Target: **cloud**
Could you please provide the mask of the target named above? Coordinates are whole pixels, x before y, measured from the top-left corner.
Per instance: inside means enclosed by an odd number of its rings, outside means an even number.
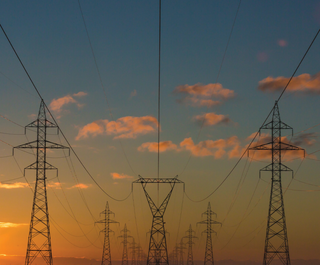
[[[131,98],[137,95],[137,91],[135,89],[131,92],[130,97]]]
[[[282,47],[286,47],[288,44],[288,42],[287,41],[283,39],[279,39],[277,42],[278,45]]]
[[[80,129],[78,134],[75,140],[85,139],[90,136],[94,137],[98,135],[115,135],[113,139],[122,138],[131,138],[135,139],[138,135],[143,135],[154,132],[156,131],[158,124],[157,119],[151,116],[136,117],[128,116],[119,118],[119,119],[115,121],[101,120],[95,121],[91,123],[86,125]]]
[[[146,142],[148,143],[143,143],[142,145],[138,147],[138,151],[144,152],[145,151],[154,152],[158,152],[158,143],[156,142]],[[168,150],[178,150],[178,146],[177,145],[172,143],[172,141],[161,141],[159,145],[159,150],[160,152],[164,152]]]
[[[294,137],[292,142],[294,143],[292,144],[299,146],[303,145],[307,146],[311,146],[315,144],[317,142],[315,138],[319,138],[318,137],[316,133],[302,133],[297,136]]]
[[[224,124],[228,124],[231,121],[229,117],[224,115],[220,115],[213,113],[205,113],[205,114],[194,116],[193,119],[195,121],[200,125],[209,126]]]
[[[56,189],[61,189],[61,183],[59,182],[51,182],[47,184],[48,187]]]
[[[88,95],[86,94],[88,93],[84,92],[81,91],[72,95],[75,97],[82,97]]]
[[[267,52],[259,52],[257,55],[257,57],[258,61],[262,62],[266,62],[269,58],[269,54],[268,56]]]
[[[112,173],[110,173],[113,179],[131,179],[134,177],[125,174],[121,174],[114,172]]]
[[[214,156],[214,158],[219,159],[221,158],[228,153],[232,152],[234,148],[238,147],[239,145],[239,141],[237,137],[238,136],[233,136],[227,139],[219,139],[214,141],[212,140],[208,140],[200,142],[196,145],[194,143],[190,136],[190,138],[186,138],[180,143],[180,147],[186,150],[190,151],[193,156],[201,157],[210,156]],[[230,159],[230,154],[229,157]]]
[[[30,224],[22,223],[18,223],[4,222],[0,222],[0,228],[15,228],[21,226],[29,225]]]
[[[63,97],[57,99],[53,99],[50,104],[49,107],[51,110],[57,113],[60,113],[63,109],[64,106],[71,104],[76,104],[78,108],[84,107],[83,106],[83,104],[80,104],[76,99],[75,101],[74,97],[82,97],[87,95],[87,93],[83,92],[79,91],[81,92],[76,93],[71,96],[72,95],[67,95]]]
[[[92,185],[88,185],[81,183],[79,183],[75,185],[67,189],[70,189],[77,188],[82,189],[86,189],[90,187]]]
[[[6,189],[10,189],[25,188],[30,186],[26,183],[19,182],[7,184],[4,184],[0,182],[0,190],[1,188]]]
[[[180,95],[181,97],[177,102],[195,107],[212,107],[221,104],[222,102],[235,96],[234,91],[229,89],[223,88],[220,83],[212,84],[213,83],[205,85],[201,84],[190,85],[181,85],[175,88],[173,92],[174,95]]]
[[[302,74],[296,77],[293,77],[288,87],[287,86],[287,91],[295,92],[299,92],[301,94],[305,94],[309,95],[311,94],[315,95],[316,94],[320,94],[320,72],[312,76],[309,74]],[[269,92],[282,91],[287,84],[290,78],[283,77],[279,77],[275,78],[271,77],[267,77],[259,82],[258,89],[264,92]]]

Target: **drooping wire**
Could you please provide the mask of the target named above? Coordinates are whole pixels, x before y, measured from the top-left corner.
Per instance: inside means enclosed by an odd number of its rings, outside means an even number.
[[[261,126],[252,139],[250,143],[247,147],[231,170],[223,180],[209,195],[204,198],[200,200],[194,200],[190,198],[186,193],[186,195],[188,199],[194,202],[201,202],[205,200],[211,196],[220,188],[233,172],[249,149],[264,125],[269,118],[274,109],[274,106],[269,113]],[[279,101],[289,85],[295,74],[299,68],[308,53],[317,37],[320,31],[320,29],[319,29],[316,34],[305,53],[304,54],[298,65],[295,69],[294,71],[283,90],[278,99],[277,102],[279,102]]]
[[[33,86],[37,93],[39,97],[43,102],[45,107],[56,125],[61,134],[67,143],[70,149],[77,159],[85,171],[89,176],[92,180],[99,188],[103,193],[112,199],[116,201],[124,201],[130,197],[131,193],[123,199],[118,199],[108,194],[93,177],[80,158],[77,154],[72,146],[61,129],[44,100],[41,95],[39,91],[28,72],[20,58],[13,45],[10,40],[1,24],[0,25],[0,26],[5,36],[16,56],[24,70]]]
[[[228,39],[224,52],[220,65],[215,81],[214,85],[216,85],[219,79],[221,70],[224,62],[225,58],[229,45],[234,28],[236,22],[240,7],[241,3],[241,0],[240,0],[238,5],[237,10],[235,15],[230,33]],[[200,135],[205,123],[205,119],[203,119],[196,139],[198,142]],[[187,162],[183,169],[179,175],[180,176],[183,174],[187,167],[191,159],[192,155],[191,153],[188,158]]]
[[[160,102],[161,104],[161,95],[160,91],[161,85],[161,0],[159,0],[159,18],[158,41],[158,145],[157,168],[157,176],[159,179],[160,171],[160,121],[161,107]],[[158,185],[158,190],[159,188],[159,183]]]
[[[103,83],[100,71],[98,65],[96,57],[94,51],[90,36],[88,30],[85,20],[84,16],[80,2],[80,0],[78,0],[78,3],[82,18],[86,33],[89,43],[91,51],[94,61],[95,65],[99,78],[100,84],[102,88],[106,102],[108,110],[110,114],[112,120],[115,121],[108,99],[105,87]],[[132,172],[137,176],[137,175],[132,166],[125,151],[123,144],[120,138],[117,138],[120,144],[122,151],[127,163],[129,166]],[[116,133],[118,134],[118,130]]]

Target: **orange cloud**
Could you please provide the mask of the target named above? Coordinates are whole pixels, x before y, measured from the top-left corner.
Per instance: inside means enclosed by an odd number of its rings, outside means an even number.
[[[23,223],[18,223],[4,222],[0,222],[0,228],[16,228],[16,227],[28,225],[29,224]]]
[[[293,77],[287,89],[287,91],[296,92],[298,92],[302,94],[320,94],[320,72],[316,74],[311,76],[310,74],[302,74],[296,77]],[[269,92],[280,91],[284,89],[284,88],[287,84],[289,80],[289,78],[283,77],[279,77],[275,78],[271,77],[267,77],[259,82],[258,89],[264,92]]]
[[[219,104],[223,101],[235,96],[234,91],[229,89],[223,88],[219,82],[215,84],[209,84],[205,85],[201,84],[190,85],[182,85],[175,88],[173,94],[177,95],[181,95],[181,98],[177,100],[177,102],[196,107],[204,107],[202,106],[211,107]]]
[[[138,147],[138,151],[142,151],[141,152],[148,150],[150,152],[158,152],[158,143],[156,142],[146,142],[148,143],[143,143],[142,145]],[[176,150],[178,149],[177,145],[172,143],[172,141],[161,141],[159,145],[159,150],[160,152],[164,152],[168,150]]]
[[[282,47],[286,47],[288,44],[288,42],[286,40],[282,39],[281,39],[277,41],[278,45]]]
[[[80,129],[78,134],[76,140],[84,139],[90,136],[90,135],[94,137],[98,135],[104,135],[102,134],[111,135],[116,135],[113,139],[122,138],[131,138],[135,139],[140,135],[144,135],[156,131],[158,124],[157,119],[151,116],[135,117],[130,116],[126,116],[118,119],[117,121],[99,120],[91,123],[87,125]]]
[[[80,108],[84,105],[82,104],[81,104],[76,100],[72,97],[82,97],[87,95],[87,93],[83,92],[79,91],[81,92],[76,93],[71,96],[72,95],[67,95],[63,97],[57,99],[53,99],[50,104],[49,107],[52,111],[59,113],[63,110],[62,109],[64,106],[72,103],[77,105],[78,108]]]
[[[0,182],[0,188],[6,189],[10,189],[25,188],[30,186],[26,183],[18,182],[10,184],[4,184]]]
[[[121,174],[114,172],[112,173],[110,173],[113,179],[131,179],[134,177],[125,174]]]
[[[204,114],[195,116],[193,119],[194,120],[198,122],[201,126],[202,124],[205,126],[211,126],[221,124],[227,124],[231,121],[229,117],[224,115],[220,115],[213,113],[206,113]]]
[[[52,183],[48,183],[47,186],[51,188],[57,189],[61,189],[61,183],[59,182],[50,182]]]
[[[196,145],[194,143],[192,139],[190,138],[186,138],[180,143],[180,147],[191,152],[192,155],[200,157],[209,156],[213,156],[217,159],[222,158],[225,154],[232,152],[233,149],[239,145],[239,141],[237,137],[238,136],[233,136],[227,139],[221,139],[213,141],[214,140],[208,140],[200,142]],[[228,151],[227,149],[232,149]],[[230,158],[230,154],[229,153],[229,158]]]
[[[86,189],[90,187],[90,185],[88,185],[81,183],[79,183],[67,189],[79,188],[82,189]]]
[[[98,135],[103,135],[105,132],[105,123],[109,121],[107,120],[97,120],[99,121],[95,121],[86,125],[80,129],[78,134],[75,139],[78,140],[88,138],[90,134],[93,138],[94,137]]]

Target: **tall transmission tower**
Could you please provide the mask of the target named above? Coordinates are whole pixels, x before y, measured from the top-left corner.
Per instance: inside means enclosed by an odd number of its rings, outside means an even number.
[[[193,259],[193,251],[192,247],[194,243],[195,244],[192,240],[198,237],[194,236],[195,231],[193,229],[192,231],[191,223],[189,227],[189,228],[186,232],[188,235],[182,238],[186,238],[188,240],[187,242],[188,246],[188,250],[187,265],[192,265],[194,264]]]
[[[144,191],[153,217],[150,235],[149,248],[148,252],[147,265],[161,265],[159,264],[168,265],[169,263],[166,236],[164,217],[165,212],[175,185],[177,183],[184,183],[176,178],[143,178],[140,176],[138,180],[137,180],[132,183],[141,183],[142,187]],[[171,189],[159,207],[156,205],[149,194],[146,189],[147,184],[170,184]]]
[[[218,216],[211,210],[211,206],[209,201],[207,209],[202,215],[202,216],[205,215],[207,216],[206,220],[204,220],[200,222],[197,223],[200,224],[206,224],[207,226],[206,230],[203,231],[203,233],[206,233],[206,245],[205,252],[204,265],[210,264],[213,265],[214,263],[213,251],[212,238],[212,233],[217,233],[212,229],[212,225],[219,224],[221,225],[221,223],[214,220],[213,221],[213,216]]]
[[[138,248],[138,244],[135,241],[134,237],[132,237],[132,242],[130,247],[128,248],[131,249],[132,257],[131,261],[131,265],[137,265],[137,258],[136,256]]]
[[[110,228],[110,224],[115,223],[120,223],[110,219],[110,215],[114,215],[114,214],[109,208],[108,202],[106,202],[106,206],[104,211],[100,213],[100,215],[104,215],[104,217],[102,220],[95,222],[98,223],[103,223],[104,225],[104,229],[100,231],[104,233],[104,241],[102,257],[101,265],[111,265],[111,255],[110,240],[109,233],[112,232],[113,232]]]
[[[25,127],[25,132],[27,128],[37,129],[37,140],[24,144],[18,146],[13,149],[36,149],[36,161],[24,169],[31,169],[36,171],[36,179],[31,217],[28,240],[27,250],[25,264],[29,265],[40,255],[47,265],[53,265],[52,255],[51,238],[49,220],[49,215],[47,197],[46,180],[47,182],[46,171],[49,170],[58,170],[56,168],[47,162],[47,157],[46,155],[47,149],[68,149],[68,147],[55,143],[51,142],[47,140],[47,129],[57,129],[58,134],[58,126],[54,123],[48,120],[47,121],[45,105],[42,99],[37,119]]]
[[[272,174],[271,190],[268,215],[263,264],[266,265],[271,264],[276,257],[285,265],[291,265],[290,261],[288,241],[283,196],[282,190],[281,175],[281,171],[292,172],[293,175],[293,171],[281,162],[282,156],[282,151],[298,151],[305,150],[282,141],[281,130],[288,129],[292,130],[292,128],[283,122],[281,120],[277,101],[276,101],[273,109],[272,120],[268,123],[264,125],[261,129],[271,129],[271,142],[250,148],[249,150],[256,150],[271,151],[271,155],[272,163],[260,170],[260,178],[262,171],[270,171]]]
[[[128,265],[128,238],[132,238],[133,237],[128,235],[129,230],[127,230],[127,228],[126,223],[123,230],[121,230],[122,234],[122,235],[118,236],[124,239],[123,240],[122,242],[123,244],[123,250],[122,261],[122,265]]]
[[[178,249],[179,251],[179,261],[178,265],[184,265],[184,250],[186,249],[185,245],[183,241],[183,238],[181,238]]]

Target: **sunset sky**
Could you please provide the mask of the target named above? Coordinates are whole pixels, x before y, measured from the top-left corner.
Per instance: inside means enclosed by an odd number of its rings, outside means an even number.
[[[320,27],[320,1],[264,1],[242,0],[236,17],[239,1],[233,0],[226,1],[162,0],[160,178],[179,177],[186,185],[176,184],[165,215],[169,254],[191,225],[195,232],[194,259],[203,260],[205,243],[204,226],[196,223],[202,221],[209,201],[223,227],[215,226],[214,249],[215,259],[254,260],[261,261],[263,257],[266,223],[270,192],[270,174],[264,173],[259,180],[259,169],[270,163],[270,157],[263,152],[247,153],[225,180],[266,118]],[[62,151],[47,151],[48,162],[60,169],[58,179],[55,172],[48,172],[48,197],[53,253],[54,257],[84,257],[90,259],[101,259],[103,238],[99,232],[103,227],[96,223],[108,200],[110,208],[115,214],[112,219],[121,223],[112,225],[111,244],[113,260],[120,260],[122,255],[120,232],[126,224],[131,234],[147,253],[152,216],[141,185],[131,183],[140,176],[148,178],[157,178],[158,85],[158,1],[80,1],[91,43],[88,39],[78,1],[0,1],[0,21],[20,57],[48,107],[83,164],[105,193],[93,181],[74,154],[69,157]],[[291,259],[319,259],[320,231],[319,223],[320,171],[320,118],[320,40],[318,36],[279,103],[279,107],[282,121],[294,128],[293,135],[287,130],[283,132],[286,139],[306,150],[306,158],[300,152],[284,155],[285,164],[294,170],[294,176],[283,173],[284,199]],[[13,147],[36,139],[36,134],[30,130],[24,135],[24,126],[36,119],[40,103],[40,99],[2,32],[0,36],[0,239],[0,256],[24,256],[26,251],[33,195],[29,185],[34,186],[35,173],[28,170],[23,178],[23,169],[36,160],[31,150],[11,152]],[[61,133],[57,136],[54,131],[49,131],[48,140],[67,145]],[[166,196],[170,186],[163,184],[160,188],[160,200]],[[157,188],[151,185],[147,189],[157,202]],[[257,139],[261,143],[270,136],[266,129]],[[224,55],[234,20],[234,27],[227,50]]]

